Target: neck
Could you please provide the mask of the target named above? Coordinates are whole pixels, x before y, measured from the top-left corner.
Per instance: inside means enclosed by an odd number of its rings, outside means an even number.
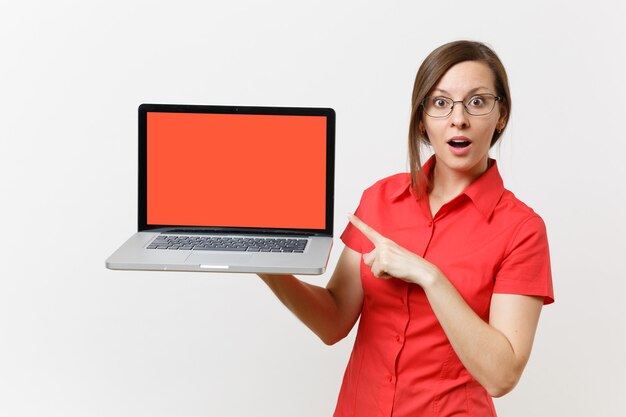
[[[432,187],[430,195],[444,201],[448,201],[460,194],[474,181],[486,171],[490,165],[488,158],[486,159],[469,171],[460,171],[452,169],[442,164],[435,164],[434,169],[431,171],[432,175]]]

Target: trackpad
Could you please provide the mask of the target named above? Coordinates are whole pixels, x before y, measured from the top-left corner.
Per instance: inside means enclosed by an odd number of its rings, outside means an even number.
[[[223,266],[226,270],[228,266],[235,265],[246,265],[250,263],[254,255],[253,253],[212,252],[211,253],[197,252],[193,252],[186,260],[187,263],[200,265],[213,266],[219,268]]]

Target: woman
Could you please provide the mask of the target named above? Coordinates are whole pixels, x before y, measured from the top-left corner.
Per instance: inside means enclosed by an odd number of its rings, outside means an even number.
[[[505,70],[495,53],[482,43],[458,40],[435,49],[425,60],[417,73],[412,98],[412,112],[409,133],[410,171],[383,179],[364,192],[360,205],[341,238],[346,245],[326,289],[311,285],[290,276],[260,275],[281,301],[328,345],[345,338],[360,316],[358,332],[339,396],[335,416],[496,416],[491,397],[500,397],[515,388],[529,357],[541,309],[553,300],[549,255],[545,226],[542,219],[504,187],[495,162],[487,155],[507,125],[512,105]],[[435,153],[421,168],[420,144],[430,145]]]

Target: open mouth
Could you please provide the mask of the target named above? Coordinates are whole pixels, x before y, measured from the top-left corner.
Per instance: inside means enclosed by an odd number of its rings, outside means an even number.
[[[464,148],[470,145],[472,143],[471,142],[467,140],[453,139],[447,142],[450,146],[451,146],[455,148]]]

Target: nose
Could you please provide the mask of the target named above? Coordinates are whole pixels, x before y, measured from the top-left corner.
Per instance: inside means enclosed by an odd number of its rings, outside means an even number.
[[[469,124],[469,119],[464,107],[464,103],[459,101],[455,101],[454,105],[449,119],[452,126],[462,129],[467,128]]]

